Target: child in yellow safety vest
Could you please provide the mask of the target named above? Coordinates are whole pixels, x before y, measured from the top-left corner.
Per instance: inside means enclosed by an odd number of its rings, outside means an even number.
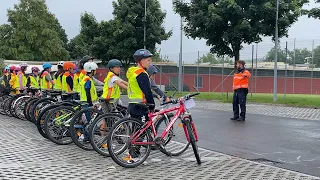
[[[15,89],[16,87],[17,91],[20,91],[21,92],[25,90],[27,83],[27,78],[25,73],[27,69],[28,65],[27,63],[21,63],[20,66],[20,70],[17,74],[17,77],[15,81]]]
[[[90,107],[93,107],[93,102],[97,100],[98,98],[96,88],[92,79],[92,78],[95,74],[98,67],[96,63],[92,62],[88,62],[84,64],[84,70],[86,73],[86,74],[83,78],[80,83],[81,90],[80,97],[80,101],[84,101],[88,103]],[[90,113],[86,111],[85,116],[86,117],[85,120],[83,122],[83,126],[85,127],[90,121]],[[83,141],[88,141],[89,139],[88,133],[86,130],[86,128],[84,128],[83,138]]]
[[[74,64],[68,61],[69,62],[64,62],[63,66],[64,72],[64,74],[62,76],[62,91],[67,92],[72,92],[73,90],[73,79],[72,75],[74,72]]]
[[[50,74],[52,66],[50,63],[44,63],[43,66],[43,70],[40,75],[40,85],[42,90],[48,90],[52,89],[53,85],[54,85],[54,81],[52,79]]]
[[[15,67],[15,68],[12,73],[11,75],[11,79],[10,79],[9,83],[12,89],[12,94],[20,94],[20,90],[19,92],[17,84],[16,82],[18,78],[17,75],[19,71],[20,73],[20,67]]]
[[[54,75],[53,77],[54,81],[54,86],[53,88],[57,90],[62,90],[62,77],[64,72],[63,67],[64,61],[61,61],[57,63],[57,66],[58,70]]]
[[[37,67],[33,67],[31,68],[32,74],[29,75],[27,79],[27,87],[38,88],[40,88],[40,82],[39,73],[40,69]]]
[[[114,99],[114,102],[119,100],[120,98],[120,88],[125,89],[127,89],[128,82],[122,80],[119,76],[121,68],[122,65],[120,61],[116,59],[113,59],[109,61],[108,64],[109,71],[104,81],[104,84],[102,98],[110,99],[110,98]]]

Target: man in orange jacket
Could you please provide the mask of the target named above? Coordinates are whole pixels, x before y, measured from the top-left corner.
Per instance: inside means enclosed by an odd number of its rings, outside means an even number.
[[[234,72],[233,85],[234,92],[233,99],[233,110],[234,116],[230,119],[232,120],[245,121],[246,116],[246,102],[248,91],[248,87],[249,79],[251,75],[249,71],[245,69],[245,62],[241,60],[238,60],[236,65],[237,69],[235,73]],[[239,117],[239,104],[240,105],[241,112]]]

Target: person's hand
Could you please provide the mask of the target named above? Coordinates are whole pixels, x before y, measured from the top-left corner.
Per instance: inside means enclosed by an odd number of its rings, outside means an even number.
[[[158,95],[157,94],[157,99],[161,100],[159,99],[162,98]]]
[[[165,102],[169,102],[170,100],[170,98],[166,97]]]

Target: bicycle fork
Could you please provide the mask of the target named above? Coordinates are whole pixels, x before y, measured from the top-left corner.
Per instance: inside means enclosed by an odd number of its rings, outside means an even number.
[[[184,131],[188,142],[190,142],[190,137],[188,133],[187,127],[187,123],[190,123],[192,130],[194,134],[195,141],[198,141],[198,135],[196,129],[196,128],[192,119],[191,113],[186,113],[182,120],[183,126]]]

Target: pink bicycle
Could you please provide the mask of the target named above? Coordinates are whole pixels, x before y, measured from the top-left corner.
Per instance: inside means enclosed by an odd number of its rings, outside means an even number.
[[[162,110],[149,111],[150,107],[155,105],[140,103],[141,108],[146,109],[148,116],[147,118],[137,119],[129,117],[118,121],[113,125],[109,132],[107,143],[109,153],[114,162],[123,167],[130,168],[136,167],[143,163],[148,157],[151,150],[151,146],[156,146],[160,151],[169,156],[171,156],[170,148],[166,148],[166,144],[170,141],[173,136],[174,132],[173,126],[178,119],[181,121],[180,127],[182,127],[187,140],[185,145],[178,142],[175,143],[177,147],[181,146],[181,150],[176,154],[180,154],[187,150],[189,144],[191,144],[197,162],[200,166],[201,161],[197,146],[198,136],[191,114],[188,110],[196,105],[192,97],[201,94],[197,91],[197,93],[185,95],[184,97],[162,104],[164,106],[169,104],[175,106],[168,109],[163,108]],[[166,116],[171,112],[176,112],[171,119],[167,121],[162,121],[166,123],[165,128],[162,133],[158,133],[156,130],[155,125],[160,116]],[[161,134],[161,136],[157,135]]]

